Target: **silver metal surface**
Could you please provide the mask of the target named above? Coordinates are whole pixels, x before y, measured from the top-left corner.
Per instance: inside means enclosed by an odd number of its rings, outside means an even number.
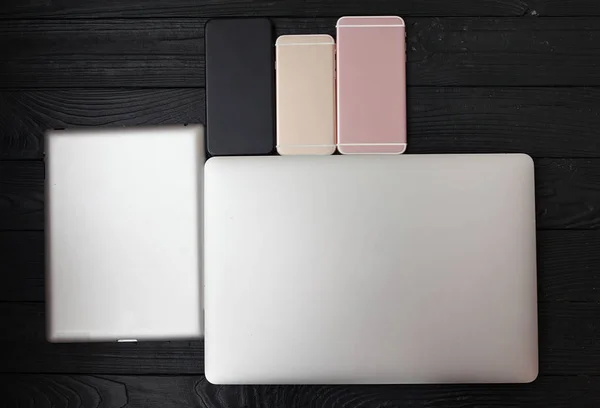
[[[208,381],[225,384],[272,383],[430,383],[531,382],[538,374],[534,181],[532,160],[526,155],[422,155],[386,156],[367,156],[210,158],[205,169],[205,368]]]
[[[205,156],[202,126],[170,126],[160,127],[51,131],[46,138],[46,170],[47,338],[53,342],[86,341],[123,341],[195,338],[202,335],[201,261],[202,181]]]

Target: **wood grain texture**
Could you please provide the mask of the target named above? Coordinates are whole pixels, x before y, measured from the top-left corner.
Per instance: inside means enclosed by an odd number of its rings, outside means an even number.
[[[194,0],[172,0],[168,2],[157,0],[90,0],[83,2],[72,0],[41,1],[37,0],[4,0],[0,9],[0,18],[38,18],[43,17],[64,18],[167,17],[214,17],[235,16],[239,17],[256,16],[304,17],[321,16],[340,17],[344,15],[386,15],[417,16],[421,15],[432,16],[511,16],[527,14],[527,7],[524,1],[518,0],[463,0],[458,4],[441,0],[407,0],[400,2],[391,2],[387,0],[340,0],[333,2],[325,2],[321,0],[273,0],[233,1],[205,0],[201,2]]]
[[[435,408],[514,407],[522,406],[546,408],[571,407],[592,407],[600,404],[600,377],[542,377],[532,384],[479,386],[475,385],[401,386],[218,386],[210,384],[203,376],[180,376],[176,377],[154,376],[139,377],[128,376],[40,375],[19,375],[15,376],[0,376],[2,383],[9,386],[14,406],[24,407],[41,406],[57,408],[78,407],[126,408],[131,407],[187,408],[192,407],[232,408],[236,407],[255,408],[294,408],[305,407],[338,408],[428,407]]]
[[[68,90],[57,90],[25,91],[6,91],[0,93],[0,158],[41,158],[43,153],[43,136],[47,129],[77,127],[102,126],[128,126],[195,123],[204,123],[205,111],[204,89],[150,89],[146,90],[94,89],[80,89]]]
[[[514,88],[432,88],[412,87],[407,90],[408,128],[409,134],[408,153],[482,153],[503,152],[526,153],[534,157],[597,157],[600,152],[600,137],[597,130],[600,126],[600,90],[595,88],[542,88],[536,87]]]
[[[600,227],[600,159],[536,159],[536,200],[538,229],[594,229]],[[44,228],[44,167],[42,161],[0,161],[0,230],[40,230]]]
[[[44,224],[44,164],[40,161],[30,162],[8,161],[0,162],[0,230],[17,230],[40,229]]]
[[[580,87],[572,88],[544,88],[536,87],[514,88],[452,88],[413,87],[408,90],[409,153],[459,153],[524,152],[536,157],[600,157],[600,89]],[[42,158],[43,149],[43,134],[47,129],[75,127],[152,125],[205,122],[205,89],[178,88],[174,89],[93,89],[64,89],[5,91],[0,93],[0,159]]]
[[[44,303],[0,303],[0,318],[4,323],[4,329],[0,334],[0,360],[3,366],[2,372],[27,373],[151,374],[204,374],[204,349],[202,341],[189,341],[125,343],[52,344],[45,342]],[[540,373],[544,375],[600,375],[600,303],[587,303],[552,302],[539,304],[540,362]]]
[[[172,341],[129,343],[90,343],[52,344],[47,342],[45,336],[45,307],[43,303],[0,303],[0,320],[4,327],[0,334],[0,372],[38,372],[73,373],[92,373],[154,374],[204,373],[204,352],[203,341]]]
[[[538,307],[540,374],[600,375],[600,322],[600,303],[540,303]],[[591,364],[597,368],[591,369],[587,367]]]
[[[537,225],[539,229],[584,228],[600,228],[600,161],[596,159],[541,159],[536,161],[535,175],[536,191]]]
[[[183,86],[202,86],[204,81],[204,19],[168,20],[75,20],[67,23],[60,21],[8,21],[0,25],[0,47],[7,47],[0,70],[0,85],[4,87],[28,87],[36,83],[41,87],[75,87],[90,83],[92,87],[126,87],[150,85],[169,87],[177,83]]]
[[[68,22],[49,20],[24,20],[8,21],[0,26],[0,46],[3,51],[0,69],[0,88],[97,87],[204,87],[204,19],[117,19],[113,20],[73,20]],[[600,18],[557,18],[547,19],[525,18],[456,17],[452,18],[411,18],[407,20],[407,83],[411,86],[551,86],[600,85],[600,71],[596,69],[600,55]],[[335,18],[275,18],[274,23],[277,34],[322,33],[334,34]]]
[[[594,0],[524,0],[523,5],[527,8],[523,15],[535,17],[544,16],[600,16],[600,6],[598,2]]]
[[[45,263],[44,232],[0,232],[0,301],[42,301],[45,297]]]
[[[538,298],[539,302],[554,301],[585,302],[583,301],[600,302],[600,230],[592,231],[538,231],[537,236],[538,274]]]
[[[164,17],[219,17],[228,16],[243,17],[256,16],[303,17],[322,16],[337,17],[345,15],[399,15],[407,17],[414,16],[522,16],[527,17],[550,16],[600,16],[600,8],[596,0],[462,0],[458,2],[450,2],[443,0],[408,0],[400,2],[391,2],[387,0],[340,0],[333,2],[324,2],[320,0],[253,0],[250,7],[245,1],[234,1],[224,2],[217,0],[172,0],[166,3],[159,0],[133,0],[125,2],[121,0],[89,0],[85,2],[74,0],[41,1],[37,0],[4,0],[0,9],[0,19],[31,18],[75,18]]]
[[[538,282],[540,302],[568,301],[573,302],[600,302],[600,234],[600,230],[584,230],[580,231],[554,230],[552,231],[539,231],[537,235],[538,247]],[[15,232],[0,232],[0,301],[24,301],[39,302],[44,300],[44,233],[40,231]]]

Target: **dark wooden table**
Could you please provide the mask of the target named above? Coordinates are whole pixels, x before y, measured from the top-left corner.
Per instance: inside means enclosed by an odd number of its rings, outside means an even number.
[[[600,407],[600,160],[600,3],[595,0],[290,0],[286,1],[256,0],[222,2],[217,0],[2,0],[0,8],[0,369],[3,389],[0,406],[15,407],[366,407],[478,407],[483,406]],[[539,283],[540,378],[531,385],[460,386],[212,386],[203,378],[203,345],[202,341],[128,344],[48,344],[44,337],[44,176],[42,135],[46,129],[76,126],[127,125],[204,122],[204,56],[203,27],[207,18],[219,16],[272,16],[277,33],[333,33],[337,16],[365,14],[396,14],[406,17],[408,38],[408,81],[409,153],[526,152],[534,157],[536,165]]]

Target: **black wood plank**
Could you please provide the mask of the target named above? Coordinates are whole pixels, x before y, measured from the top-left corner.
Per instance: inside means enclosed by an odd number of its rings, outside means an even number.
[[[42,301],[45,297],[44,275],[45,265],[44,232],[37,231],[33,232],[0,232],[0,301]]]
[[[597,131],[600,127],[600,88],[443,88],[413,87],[408,90],[409,153],[457,153],[524,152],[536,157],[600,157],[600,142]],[[43,150],[43,134],[47,129],[83,126],[127,126],[205,122],[205,89],[61,89],[9,91],[0,92],[0,159],[42,158]]]
[[[591,301],[600,302],[600,236],[600,230],[584,230],[582,231],[539,231],[537,236],[538,246],[538,282],[540,302],[563,301]],[[44,288],[44,233],[40,231],[31,232],[0,232],[0,301],[43,301],[45,297]]]
[[[0,26],[0,48],[4,51],[0,57],[0,88],[45,87],[204,87],[204,19],[156,19],[151,20],[39,20],[8,21]],[[408,46],[407,80],[409,85],[438,86],[600,85],[600,71],[596,70],[600,57],[600,18],[491,18],[459,17],[453,18],[412,18],[407,20]],[[334,32],[335,18],[298,19],[278,18],[273,20],[278,34]]]
[[[43,162],[39,161],[30,162],[6,161],[0,163],[0,230],[23,230],[44,228],[44,183],[45,171]]]
[[[166,408],[206,407],[223,408],[244,407],[248,408],[257,407],[283,408],[288,407],[318,407],[322,408],[415,407],[465,408],[476,407],[514,407],[521,406],[547,408],[562,407],[591,407],[600,405],[600,377],[541,377],[534,384],[518,385],[444,385],[422,386],[219,386],[210,384],[203,376],[95,376],[73,375],[1,375],[0,380],[12,390],[13,406],[29,407],[34,400],[41,404],[59,408],[72,406],[114,408],[129,407]]]
[[[128,343],[98,343],[52,344],[45,341],[45,312],[43,303],[0,303],[0,319],[3,328],[0,332],[0,372],[45,372],[68,373],[111,373],[138,374],[161,373],[165,374],[196,373],[201,374],[204,370],[204,352],[203,341],[175,341]]]
[[[408,153],[460,153],[521,152],[536,157],[597,157],[600,152],[600,139],[597,130],[600,124],[600,91],[596,88],[539,88],[533,87],[517,88],[432,88],[410,87],[408,91]]]
[[[459,3],[442,0],[406,0],[399,2],[391,2],[387,0],[371,0],[367,1],[351,0],[324,1],[320,0],[273,0],[231,1],[207,0],[200,2],[196,0],[171,0],[167,2],[159,0],[88,0],[84,2],[73,0],[38,1],[34,0],[3,0],[0,10],[0,18],[30,18],[51,17],[55,18],[156,17],[212,17],[235,16],[268,16],[295,17],[359,15],[443,16],[511,16],[527,14],[527,6],[522,0],[463,0]]]
[[[600,228],[600,161],[596,159],[541,159],[536,161],[536,170],[535,174],[536,190],[537,225],[539,229],[582,228]]]
[[[202,374],[204,353],[203,341],[172,342],[110,343],[50,344],[45,341],[44,303],[19,303],[0,303],[0,318],[3,322],[3,330],[0,334],[0,359],[4,372],[135,374]],[[552,302],[539,304],[540,356],[540,372],[544,375],[600,375],[600,303],[584,303]]]
[[[536,17],[537,16],[596,16],[600,15],[600,4],[595,0],[523,0],[523,6],[527,8],[523,15]]]
[[[204,89],[145,89],[131,90],[109,89],[76,89],[70,90],[58,89],[35,91],[5,91],[0,93],[0,158],[41,158],[43,153],[43,135],[47,129],[89,126],[125,126],[200,123],[205,123]]]
[[[168,2],[157,0],[90,0],[83,2],[75,0],[62,0],[41,2],[36,0],[4,0],[0,9],[0,19],[29,18],[89,18],[194,17],[221,17],[225,16],[246,17],[250,16],[309,17],[315,16],[328,17],[337,17],[345,15],[376,15],[427,16],[524,16],[528,17],[547,16],[600,16],[600,8],[596,0],[462,0],[458,2],[451,2],[443,0],[407,0],[400,2],[391,2],[387,0],[338,0],[334,2],[325,2],[321,0],[283,0],[273,1],[263,0],[225,2],[217,0],[207,0],[200,2],[193,0],[172,0]]]
[[[539,302],[552,301],[589,301],[600,302],[600,230],[593,231],[538,231],[537,236],[538,266],[538,298]]]
[[[109,86],[143,86],[153,84],[160,87],[169,87],[179,84],[183,86],[204,86],[204,19],[167,20],[116,20],[48,21],[7,21],[0,25],[0,47],[7,47],[7,52],[0,56],[0,87],[28,87],[35,83],[40,87],[70,86],[83,86],[87,83],[94,87]]]
[[[594,229],[600,227],[600,159],[536,159],[536,170],[537,225],[539,229]],[[42,230],[44,222],[44,167],[42,161],[0,161],[0,230]]]

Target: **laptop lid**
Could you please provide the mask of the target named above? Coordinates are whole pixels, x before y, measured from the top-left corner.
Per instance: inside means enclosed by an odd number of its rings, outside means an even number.
[[[498,154],[494,155],[444,155],[214,158],[207,161],[205,172],[205,367],[207,379],[213,383],[232,384],[296,383],[301,384],[532,382],[538,373],[534,183],[532,159],[522,154]]]
[[[165,126],[155,127],[51,131],[46,137],[46,170],[47,338],[51,342],[156,340],[200,337],[202,333],[201,262],[202,181],[205,156],[202,126]]]

